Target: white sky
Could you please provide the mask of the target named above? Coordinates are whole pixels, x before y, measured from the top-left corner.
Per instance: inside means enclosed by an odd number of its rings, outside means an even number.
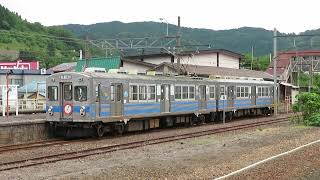
[[[160,22],[159,18],[163,17],[171,24],[177,24],[177,16],[181,15],[181,24],[186,27],[214,29],[215,30],[237,28],[245,26],[256,27],[260,27],[271,30],[275,27],[282,32],[301,32],[307,30],[320,28],[320,0],[314,0],[237,0],[152,0],[61,0],[0,0],[0,4],[19,14],[24,18],[31,22],[39,22],[45,25],[57,25],[73,23],[74,24],[92,24],[101,22],[118,21],[126,22],[147,21],[156,21]]]

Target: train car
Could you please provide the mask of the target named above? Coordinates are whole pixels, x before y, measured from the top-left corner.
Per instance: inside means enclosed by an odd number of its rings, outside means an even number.
[[[83,135],[85,132],[94,133],[98,136],[103,136],[106,132],[121,133],[125,131],[135,131],[156,128],[163,126],[172,126],[176,124],[192,124],[196,122],[213,121],[222,118],[222,111],[226,112],[227,119],[237,116],[262,113],[268,115],[272,106],[272,82],[268,81],[248,79],[216,79],[180,76],[157,76],[117,74],[98,72],[67,72],[50,75],[47,79],[47,113],[46,118],[56,132],[58,130],[68,134],[79,134]]]

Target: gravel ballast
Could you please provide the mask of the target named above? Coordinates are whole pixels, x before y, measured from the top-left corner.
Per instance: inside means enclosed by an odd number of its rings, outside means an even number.
[[[81,159],[61,162],[16,170],[1,172],[0,179],[75,179],[159,179],[203,179],[219,177],[269,157],[292,149],[299,146],[318,139],[320,134],[319,128],[313,128],[296,125],[289,123],[281,123],[279,124],[247,129],[179,141],[168,143],[143,147],[135,149],[115,152],[108,154],[96,155]],[[0,157],[0,161],[12,159],[20,154],[24,154],[26,156],[47,151],[55,151],[56,153],[63,148],[67,149],[86,148],[95,144],[85,143],[83,144],[73,144],[51,148],[42,148],[31,153],[28,151],[9,153]],[[142,135],[136,135],[117,139],[110,139],[110,144],[117,140],[123,141],[135,138]],[[146,136],[153,136],[157,133],[143,134],[140,139]],[[176,131],[161,132],[162,133],[176,133]],[[96,147],[102,145],[99,143],[95,142]]]

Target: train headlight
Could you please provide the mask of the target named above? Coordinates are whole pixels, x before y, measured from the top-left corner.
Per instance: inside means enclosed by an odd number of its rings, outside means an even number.
[[[81,106],[80,109],[80,114],[81,116],[85,116],[86,114],[86,108],[83,106]]]
[[[54,113],[53,108],[52,106],[49,106],[48,111],[49,115],[53,116]]]

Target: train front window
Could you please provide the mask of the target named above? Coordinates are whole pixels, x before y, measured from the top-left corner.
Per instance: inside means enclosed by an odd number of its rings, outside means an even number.
[[[80,101],[80,102],[88,100],[87,99],[87,87],[85,86],[75,86],[74,99],[76,101]]]
[[[49,101],[57,101],[58,99],[58,87],[56,86],[48,86],[48,92],[47,96]]]
[[[65,84],[63,87],[64,96],[64,100],[70,101],[71,99],[72,101],[72,85],[70,84]]]

